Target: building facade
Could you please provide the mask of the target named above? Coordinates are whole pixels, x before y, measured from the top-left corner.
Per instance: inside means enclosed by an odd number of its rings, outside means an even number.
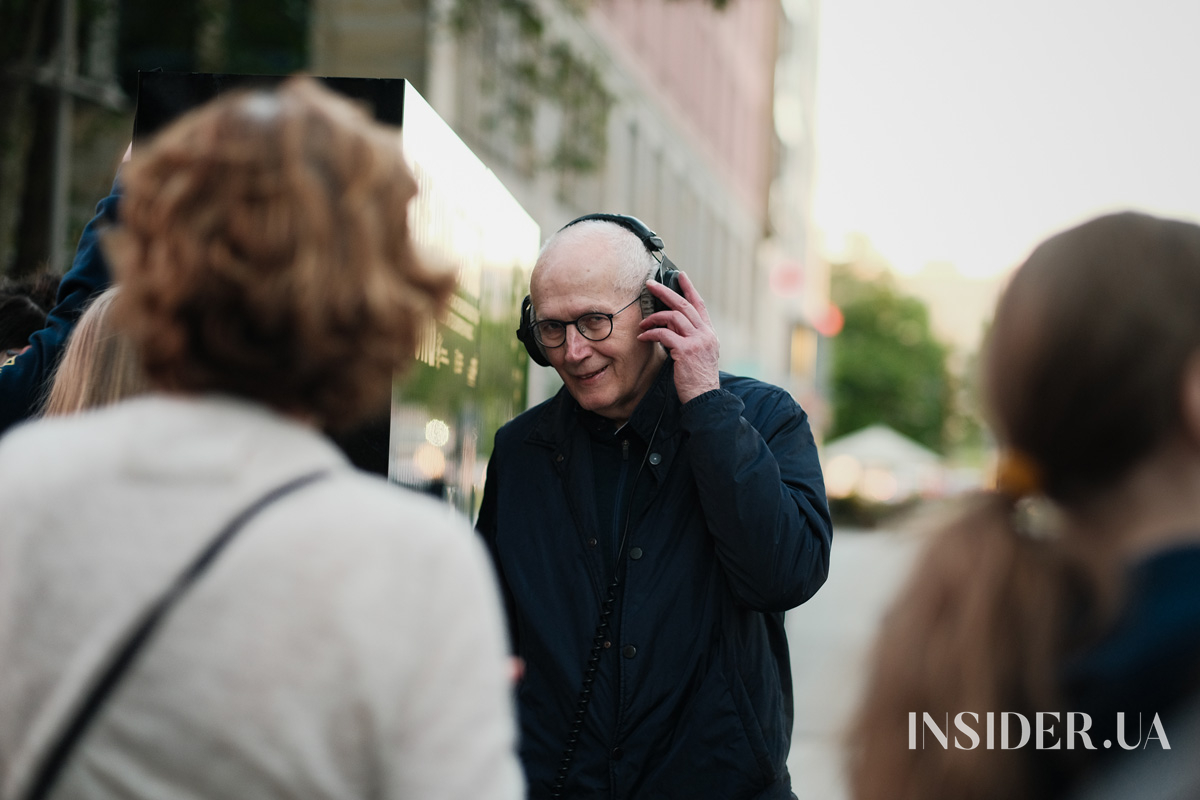
[[[719,11],[712,0],[262,0],[253,4],[184,0],[166,7],[143,0],[97,0],[76,27],[88,56],[79,62],[79,76],[123,88],[127,98],[115,112],[102,111],[82,83],[76,103],[71,231],[53,238],[65,252],[106,185],[114,157],[123,150],[138,70],[287,74],[298,69],[315,75],[407,78],[496,175],[538,224],[544,237],[579,214],[603,210],[635,214],[663,236],[670,257],[700,286],[722,341],[722,367],[784,385],[810,410],[820,431],[822,415],[821,359],[828,280],[810,235],[817,0],[730,0]],[[0,201],[0,229],[35,230],[44,204],[23,201],[23,217]],[[557,388],[549,370],[536,370],[530,402]],[[51,183],[42,173],[28,169],[23,185],[36,188]],[[36,125],[25,139],[37,143],[55,138]],[[24,164],[41,164],[46,160],[25,148]],[[6,183],[0,198],[16,196],[16,180]],[[57,30],[47,16],[42,28]]]
[[[816,1],[734,0],[722,11],[701,0],[505,0],[313,0],[309,70],[319,75],[406,76],[505,184],[547,235],[574,217],[596,211],[631,213],[662,235],[670,258],[694,279],[705,299],[722,342],[722,368],[783,384],[808,406],[821,406],[815,344],[803,335],[827,303],[827,281],[814,255],[809,227],[812,152],[811,115],[815,68]],[[536,370],[530,400],[535,401],[556,389],[556,379]]]

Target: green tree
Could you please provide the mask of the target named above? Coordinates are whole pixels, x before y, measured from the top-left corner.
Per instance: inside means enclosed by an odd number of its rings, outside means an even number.
[[[965,463],[978,464],[983,462],[991,448],[991,438],[985,423],[986,418],[981,383],[982,353],[974,352],[966,357],[955,372],[954,391],[954,407],[945,429],[948,448],[957,459]]]
[[[871,280],[860,278],[849,265],[834,265],[833,297],[844,313],[844,326],[834,343],[832,378],[834,421],[828,436],[834,438],[880,422],[940,453],[946,450],[946,424],[953,414],[955,388],[947,366],[948,349],[932,335],[927,308],[920,300],[901,294],[886,276]]]

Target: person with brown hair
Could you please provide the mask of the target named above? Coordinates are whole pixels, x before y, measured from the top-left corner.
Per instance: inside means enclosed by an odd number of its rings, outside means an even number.
[[[851,737],[851,794],[858,800],[905,798],[1050,798],[1079,789],[1120,763],[1126,750],[1167,750],[1173,725],[1200,683],[1200,509],[1200,226],[1129,212],[1101,217],[1048,239],[1019,268],[999,303],[986,349],[985,390],[1001,454],[996,489],[971,498],[937,532],[883,625],[862,705]]]
[[[146,390],[147,385],[138,360],[138,355],[127,335],[114,328],[111,309],[120,287],[112,286],[91,301],[75,326],[54,376],[43,412],[43,416],[56,416],[108,405]]]
[[[395,130],[374,123],[361,109],[308,79],[291,79],[276,90],[227,94],[181,118],[136,154],[124,171],[119,226],[106,237],[107,252],[120,288],[111,311],[138,351],[151,392],[92,412],[44,419],[14,429],[0,445],[0,794],[5,797],[388,798],[517,798],[523,796],[502,607],[485,550],[464,520],[439,503],[353,469],[321,430],[351,426],[386,406],[393,374],[411,363],[417,337],[450,299],[453,277],[428,270],[414,257],[406,209],[416,190]]]

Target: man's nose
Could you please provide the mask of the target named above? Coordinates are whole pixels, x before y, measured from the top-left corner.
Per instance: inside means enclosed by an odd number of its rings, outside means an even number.
[[[569,325],[566,330],[566,337],[564,347],[566,360],[574,362],[580,361],[590,353],[590,340],[583,336],[575,325]]]

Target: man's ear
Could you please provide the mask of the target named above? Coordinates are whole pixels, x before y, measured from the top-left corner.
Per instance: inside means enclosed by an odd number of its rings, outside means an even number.
[[[1181,413],[1185,433],[1196,446],[1200,446],[1200,350],[1192,354],[1185,363],[1180,387]]]

